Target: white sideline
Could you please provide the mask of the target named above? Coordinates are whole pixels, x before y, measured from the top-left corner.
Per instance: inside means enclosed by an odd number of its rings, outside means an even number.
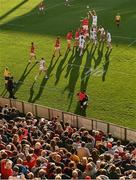
[[[136,42],[136,38],[135,40],[131,42],[128,46],[129,47],[130,47]]]

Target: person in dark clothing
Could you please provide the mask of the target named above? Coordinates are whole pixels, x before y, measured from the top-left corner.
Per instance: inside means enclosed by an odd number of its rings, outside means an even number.
[[[11,98],[16,99],[14,95],[14,89],[15,87],[14,86],[13,77],[11,77],[8,79],[7,86],[7,90],[9,93],[9,98]]]

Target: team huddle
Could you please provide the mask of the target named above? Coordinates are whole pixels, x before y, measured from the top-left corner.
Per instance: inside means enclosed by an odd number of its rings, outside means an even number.
[[[111,35],[109,31],[105,29],[102,25],[98,25],[98,17],[95,10],[94,10],[87,12],[87,15],[81,20],[80,21],[80,26],[76,31],[74,34],[72,31],[70,31],[66,34],[67,46],[67,50],[69,50],[70,52],[72,45],[72,41],[74,41],[73,44],[73,48],[75,48],[78,53],[79,51],[79,56],[82,56],[87,45],[89,45],[91,42],[93,46],[97,47],[98,44],[102,43],[106,43],[108,49],[111,51],[112,47],[111,41]],[[52,57],[52,59],[56,56],[61,56],[61,41],[59,36],[58,36],[55,41],[54,50]],[[44,58],[41,58],[40,62],[39,60],[39,73],[35,76],[35,80],[37,80],[38,76],[42,73],[40,72],[45,72],[45,78],[48,78],[47,73],[47,69],[46,64]],[[30,54],[30,58],[29,61],[31,64],[32,59],[35,59],[36,63],[38,63],[35,50],[35,46],[33,42],[31,44]],[[44,14],[45,9],[45,5],[43,0],[39,5],[39,12],[41,12]],[[118,13],[116,17],[115,16],[115,21],[117,25],[117,27],[119,27],[120,21],[120,16]],[[68,5],[69,1],[67,1],[66,0],[65,5]]]

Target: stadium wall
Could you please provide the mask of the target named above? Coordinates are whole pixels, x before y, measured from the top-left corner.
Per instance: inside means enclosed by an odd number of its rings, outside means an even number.
[[[0,97],[0,105],[3,106],[6,104],[7,104],[11,107],[15,107],[21,112],[25,114],[26,113],[30,111],[31,112],[36,116],[41,117],[45,117],[46,119],[50,119],[57,116],[59,120],[64,122],[65,123],[67,122],[74,127],[78,128],[83,127],[84,127],[89,130],[93,130],[91,129],[97,130],[101,130],[105,133],[107,134],[107,133],[111,132],[113,136],[124,141],[136,141],[136,131],[134,130],[123,127],[110,123],[104,122],[100,120],[92,118],[89,119],[78,115],[67,112],[65,112],[55,109],[49,107],[41,106],[43,105],[33,104],[31,103],[18,100],[11,99]]]

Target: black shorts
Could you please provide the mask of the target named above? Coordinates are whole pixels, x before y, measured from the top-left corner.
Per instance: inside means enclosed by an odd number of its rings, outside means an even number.
[[[120,24],[120,20],[116,20],[116,24]]]
[[[9,77],[5,77],[5,80],[9,80]]]

